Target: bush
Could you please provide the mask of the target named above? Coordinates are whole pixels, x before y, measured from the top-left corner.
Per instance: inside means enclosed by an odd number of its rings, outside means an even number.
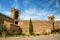
[[[48,35],[48,33],[44,33],[44,35]]]
[[[17,35],[15,36],[19,35],[19,32],[14,32],[14,35]]]
[[[27,35],[23,33],[20,35],[24,36]]]
[[[34,33],[31,33],[31,35],[34,35]]]
[[[36,34],[38,36],[41,34]]]
[[[60,33],[60,29],[57,29],[56,32]]]

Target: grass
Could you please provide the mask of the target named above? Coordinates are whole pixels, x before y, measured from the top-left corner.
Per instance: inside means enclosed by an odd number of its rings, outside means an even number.
[[[0,38],[2,37],[4,36],[0,36]]]

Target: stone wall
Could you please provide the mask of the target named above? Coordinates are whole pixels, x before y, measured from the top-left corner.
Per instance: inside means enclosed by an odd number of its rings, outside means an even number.
[[[10,22],[5,20],[4,19],[4,24],[7,28],[8,32],[10,29]]]
[[[60,29],[60,21],[56,21],[55,23],[54,21],[54,25],[55,29]]]
[[[29,34],[29,21],[22,21],[24,20],[20,21],[18,25],[22,28],[22,33]]]
[[[22,32],[22,28],[21,30],[20,26],[14,24],[10,24],[10,33],[19,32],[21,35]]]
[[[0,13],[0,24],[4,24],[7,28],[7,30],[10,30],[10,24],[15,22],[14,21],[12,18],[11,18]]]
[[[49,31],[53,30],[53,25],[51,21],[50,22],[48,21],[43,20],[42,22],[42,20],[38,21],[39,20],[36,21],[32,20],[33,25],[33,29],[35,30],[33,30],[35,34],[41,34],[47,31]],[[19,26],[21,26],[23,33],[28,34],[29,34],[29,20],[23,20],[25,21],[21,21],[19,22]],[[54,25],[55,29],[60,29],[60,22],[56,21],[55,23],[54,21]]]

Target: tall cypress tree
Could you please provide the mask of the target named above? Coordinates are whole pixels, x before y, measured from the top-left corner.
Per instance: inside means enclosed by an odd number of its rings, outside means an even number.
[[[30,18],[29,27],[29,31],[30,35],[31,35],[35,34],[33,32],[33,27],[32,20]]]

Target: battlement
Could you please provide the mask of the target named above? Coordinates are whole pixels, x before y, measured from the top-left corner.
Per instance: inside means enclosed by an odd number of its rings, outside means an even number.
[[[48,21],[54,21],[55,19],[56,18],[52,15],[53,16],[48,16]]]

